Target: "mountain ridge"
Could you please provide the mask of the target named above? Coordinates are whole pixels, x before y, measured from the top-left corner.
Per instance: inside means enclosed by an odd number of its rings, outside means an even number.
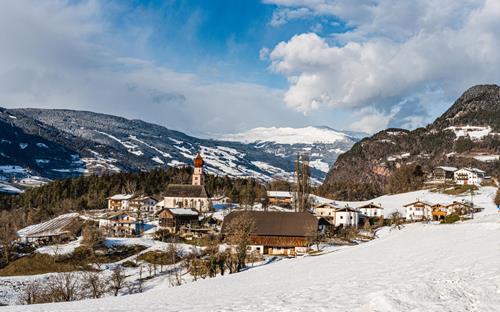
[[[498,175],[500,171],[500,165],[498,160],[500,153],[500,87],[496,85],[479,85],[470,88],[462,94],[446,112],[432,123],[423,128],[418,128],[411,131],[403,129],[387,129],[379,132],[358,142],[347,152],[339,156],[328,173],[323,186],[333,190],[344,182],[371,185],[375,190],[374,195],[380,195],[386,193],[384,189],[392,174],[405,165],[418,165],[427,173],[431,172],[433,167],[438,165],[467,166],[478,167],[494,175]],[[352,194],[354,198],[365,199],[363,195]]]

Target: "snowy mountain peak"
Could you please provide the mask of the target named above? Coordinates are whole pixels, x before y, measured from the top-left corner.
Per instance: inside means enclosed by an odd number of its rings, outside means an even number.
[[[301,128],[283,127],[259,127],[241,133],[224,135],[221,139],[228,141],[235,141],[247,143],[264,142],[270,142],[280,144],[286,144],[290,145],[297,144],[313,144],[317,143],[330,144],[341,142],[347,142],[352,140],[352,136],[351,133],[336,130],[326,127],[319,127],[309,126]]]

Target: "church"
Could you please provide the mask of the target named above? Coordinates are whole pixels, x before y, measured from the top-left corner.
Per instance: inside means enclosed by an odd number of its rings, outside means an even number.
[[[164,200],[164,204],[166,208],[190,208],[195,209],[200,212],[207,212],[212,210],[210,196],[206,190],[204,184],[204,173],[203,169],[204,165],[204,161],[200,154],[198,153],[194,160],[194,170],[191,185],[181,184],[169,184],[166,190]]]

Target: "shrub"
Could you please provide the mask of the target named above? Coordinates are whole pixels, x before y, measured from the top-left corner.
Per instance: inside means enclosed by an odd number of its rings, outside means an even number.
[[[445,217],[445,218],[441,223],[445,224],[449,224],[454,223],[460,220],[460,216],[456,214],[452,214]]]

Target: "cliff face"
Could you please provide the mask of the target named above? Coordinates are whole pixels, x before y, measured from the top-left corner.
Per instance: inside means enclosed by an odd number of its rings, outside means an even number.
[[[500,153],[500,87],[496,85],[479,85],[469,89],[440,117],[426,127],[411,131],[400,129],[388,129],[380,132],[355,144],[349,151],[339,157],[329,172],[324,182],[324,187],[346,182],[364,184],[370,184],[378,194],[384,193],[384,187],[392,173],[403,165],[420,165],[424,171],[430,171],[436,165],[465,166],[473,166],[485,170],[491,175],[497,175],[500,171],[498,157]],[[361,199],[364,195],[354,196]]]

